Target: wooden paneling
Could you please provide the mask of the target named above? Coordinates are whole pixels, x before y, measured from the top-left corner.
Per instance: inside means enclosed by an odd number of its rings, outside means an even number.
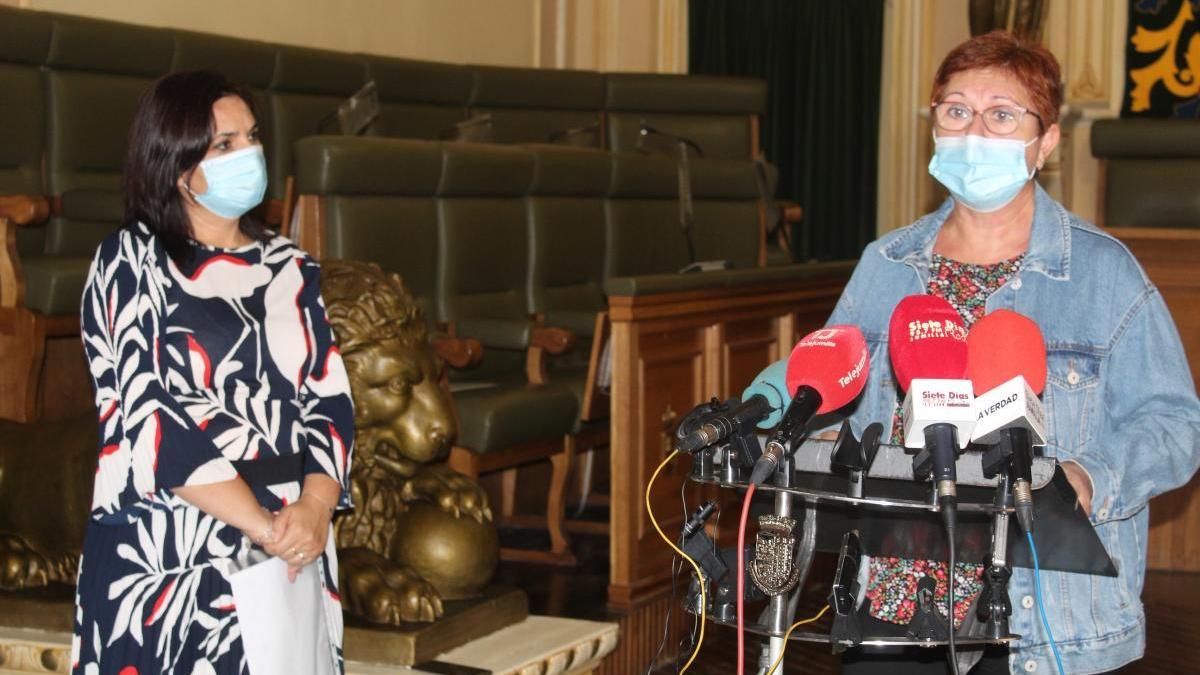
[[[1110,232],[1121,239],[1133,252],[1161,292],[1179,331],[1188,358],[1193,380],[1200,381],[1200,275],[1195,271],[1200,257],[1200,231],[1129,228],[1111,228]],[[1196,476],[1188,485],[1153,499],[1150,505],[1150,535],[1148,545],[1148,567],[1153,569],[1200,572],[1200,476]]]
[[[41,315],[23,308],[0,308],[0,418],[21,422],[35,421],[38,414],[38,384],[43,362],[46,336],[46,321]]]
[[[61,420],[74,418],[95,412],[93,393],[81,339],[77,332],[66,336],[48,337],[45,344],[45,354],[39,391],[41,411],[40,420]]]
[[[753,380],[766,363],[770,363],[784,357],[789,353],[780,349],[777,331],[780,331],[780,322],[774,318],[758,319],[734,322],[725,327],[725,339],[720,348],[722,359],[721,369],[725,388],[720,391],[722,396],[739,395]],[[792,342],[791,335],[786,335],[783,341]]]
[[[787,354],[797,335],[819,326],[829,314],[847,279],[848,272],[800,281],[637,296],[609,296],[613,354],[611,472],[612,491],[609,605],[624,611],[655,602],[669,586],[671,553],[651,526],[644,505],[644,490],[651,473],[672,450],[673,431],[681,419],[696,405],[712,397],[738,394],[766,364]],[[664,532],[677,533],[682,521],[680,491],[691,462],[685,456],[663,470],[650,499]],[[696,504],[701,496],[693,488],[689,503]]]
[[[673,599],[669,597],[662,597],[622,615],[608,618],[618,622],[619,638],[616,649],[607,656],[595,675],[628,675],[646,672],[647,667],[657,654],[660,665],[673,659],[678,645],[691,624],[691,617],[683,614],[678,604],[672,607]],[[664,637],[664,630],[670,613],[672,619]],[[681,583],[687,582],[681,576]]]

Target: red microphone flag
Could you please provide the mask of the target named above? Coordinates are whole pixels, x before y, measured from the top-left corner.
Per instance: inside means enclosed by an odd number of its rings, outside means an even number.
[[[789,356],[785,380],[788,391],[794,395],[800,386],[809,386],[821,396],[821,404],[815,414],[824,414],[839,409],[852,401],[862,390],[866,381],[869,364],[867,345],[861,330],[855,326],[836,324],[810,333],[798,342]]]
[[[958,313],[945,299],[931,295],[914,295],[903,298],[893,312],[889,324],[889,353],[893,368],[902,389],[907,391],[913,379],[965,379],[967,372],[967,330]]]
[[[973,326],[968,336],[968,374],[973,383],[975,395],[979,396],[1019,375],[1023,376],[1026,382],[1037,396],[1043,391],[1047,375],[1045,339],[1035,322],[1019,313],[1004,309],[998,309],[978,320]]]

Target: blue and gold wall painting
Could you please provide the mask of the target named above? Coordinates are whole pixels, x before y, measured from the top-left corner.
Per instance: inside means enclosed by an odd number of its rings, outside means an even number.
[[[1130,0],[1129,34],[1126,50],[1126,88],[1121,113],[1121,117],[1144,117],[1200,119],[1200,0]]]

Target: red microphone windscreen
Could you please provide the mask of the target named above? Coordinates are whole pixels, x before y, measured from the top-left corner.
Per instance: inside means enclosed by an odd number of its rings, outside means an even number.
[[[968,375],[972,381],[975,394],[979,395],[1019,375],[1023,376],[1034,393],[1040,395],[1044,388],[1047,374],[1046,349],[1043,335],[1034,321],[1016,312],[1004,309],[999,309],[979,319],[972,327],[968,336]]]
[[[794,395],[800,386],[810,386],[821,395],[821,404],[816,414],[824,414],[839,409],[852,401],[862,390],[866,382],[869,365],[869,357],[865,339],[860,329],[855,326],[838,325],[827,327],[810,333],[798,342],[789,357],[785,376],[787,389]]]
[[[967,372],[967,330],[957,311],[945,299],[932,295],[912,295],[902,299],[893,312],[889,325],[889,356],[900,387],[907,392],[913,378],[934,379],[965,379]]]

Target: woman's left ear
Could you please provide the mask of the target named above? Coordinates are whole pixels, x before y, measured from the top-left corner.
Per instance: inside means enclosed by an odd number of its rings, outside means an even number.
[[[1040,139],[1036,168],[1040,171],[1043,167],[1049,156],[1058,145],[1060,138],[1060,126],[1056,123],[1049,126]]]
[[[185,200],[186,201],[190,200],[194,201],[193,194],[189,184],[191,177],[191,173],[182,173],[177,179],[176,183],[177,187],[181,192]]]

